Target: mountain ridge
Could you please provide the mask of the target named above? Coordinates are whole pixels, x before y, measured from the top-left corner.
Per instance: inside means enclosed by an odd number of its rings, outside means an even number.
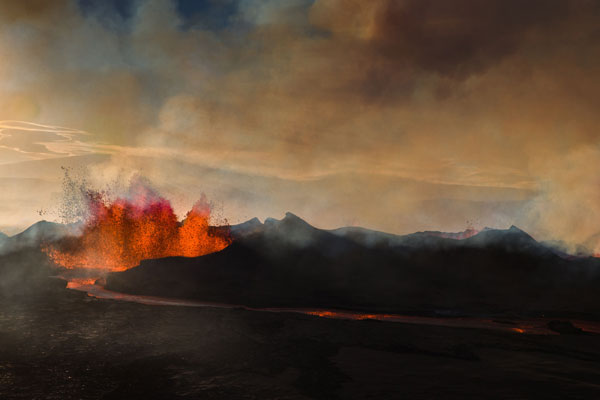
[[[144,261],[138,266],[127,271],[112,273],[107,277],[107,289],[126,293],[173,297],[259,306],[320,307],[401,312],[427,313],[433,310],[451,310],[469,313],[575,311],[594,312],[600,298],[595,288],[600,282],[600,260],[592,258],[565,259],[552,252],[525,232],[514,226],[507,229],[487,229],[469,238],[460,240],[418,233],[403,236],[381,233],[388,241],[384,243],[371,243],[363,237],[352,237],[347,230],[321,230],[291,213],[280,220],[271,218],[248,233],[237,235],[230,246],[219,252],[196,258],[176,257]],[[352,228],[351,232],[358,232],[370,237],[372,231]]]
[[[525,231],[513,225],[506,229],[486,227],[479,231],[469,228],[461,232],[429,231],[419,231],[407,234],[396,234],[358,226],[347,226],[331,229],[318,229],[297,215],[288,211],[281,220],[269,216],[263,223],[256,217],[237,224],[220,226],[214,226],[213,229],[228,229],[234,238],[243,236],[261,231],[269,227],[274,227],[282,233],[287,232],[296,234],[301,231],[307,234],[327,232],[339,237],[347,238],[366,246],[390,246],[449,245],[452,240],[471,245],[487,245],[494,241],[501,240],[504,235],[521,236],[520,243],[532,241],[554,253],[572,257],[585,257],[593,255],[582,252],[583,247],[575,254],[568,253],[565,246],[560,246],[554,241],[548,241],[538,242]],[[65,236],[76,234],[78,224],[65,224],[42,220],[33,224],[17,234],[11,236],[0,233],[0,241],[13,245],[26,246],[34,246],[41,241],[51,241],[60,239]]]

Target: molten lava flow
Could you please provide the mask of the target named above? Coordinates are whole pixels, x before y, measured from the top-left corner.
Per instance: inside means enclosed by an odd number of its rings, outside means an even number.
[[[83,286],[90,285],[94,285],[98,278],[70,278],[67,284],[67,288],[77,288]]]
[[[316,311],[306,311],[305,313],[309,315],[317,316],[327,318],[341,319],[364,320],[370,319],[381,320],[392,318],[394,316],[387,314],[371,314],[355,312],[332,311],[322,310],[318,310]]]
[[[205,198],[196,203],[183,221],[179,223],[169,201],[148,190],[141,190],[131,199],[119,198],[113,201],[107,201],[102,194],[95,192],[88,193],[88,205],[89,215],[83,227],[81,235],[67,238],[56,244],[47,246],[43,249],[55,263],[69,269],[84,268],[111,271],[122,271],[138,265],[141,260],[175,256],[195,257],[224,249],[231,241],[228,233],[209,228],[210,208]]]

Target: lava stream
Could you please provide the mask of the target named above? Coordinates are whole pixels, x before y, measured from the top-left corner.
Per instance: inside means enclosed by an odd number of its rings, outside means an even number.
[[[547,327],[549,320],[544,318],[527,319],[520,319],[512,321],[498,321],[488,318],[464,317],[431,317],[391,314],[365,313],[352,311],[334,310],[322,310],[299,308],[258,308],[232,304],[206,302],[121,293],[108,290],[97,284],[92,284],[82,281],[70,281],[68,288],[75,290],[85,292],[91,297],[102,299],[118,300],[156,306],[172,306],[205,307],[232,309],[244,309],[249,311],[287,313],[294,313],[327,318],[349,320],[374,320],[412,324],[442,326],[449,327],[499,330],[521,334],[557,335]],[[589,321],[570,321],[576,326],[587,332],[600,334],[600,323]]]

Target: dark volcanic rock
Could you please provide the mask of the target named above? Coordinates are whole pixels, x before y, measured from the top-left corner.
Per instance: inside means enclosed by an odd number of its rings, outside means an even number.
[[[51,263],[41,249],[44,244],[49,244],[65,236],[74,231],[75,225],[65,225],[44,221],[40,221],[19,234],[9,237],[0,237],[0,297],[24,297],[38,295],[43,296],[49,292],[64,289],[67,282],[50,277],[56,273],[56,266]]]
[[[210,301],[260,306],[330,307],[403,312],[445,311],[454,310],[461,312],[506,312],[528,313],[544,311],[595,313],[600,296],[595,288],[600,284],[600,261],[593,258],[561,258],[517,227],[504,230],[487,229],[467,239],[459,240],[421,233],[399,236],[353,228],[330,231],[315,228],[290,212],[281,220],[267,219],[263,225],[258,221],[251,221],[231,230],[235,240],[232,245],[220,252],[196,258],[177,257],[144,261],[137,267],[127,271],[111,274],[107,280],[107,288],[128,293],[188,298]]]
[[[230,229],[232,236],[237,237],[241,237],[253,233],[262,228],[263,225],[258,218],[254,218],[240,224],[231,226]]]
[[[574,326],[570,321],[553,320],[548,323],[548,328],[553,331],[562,334],[586,334],[583,330]]]
[[[0,255],[0,298],[5,297],[41,295],[47,292],[62,289],[66,286],[66,282],[55,278],[49,277],[54,274],[54,268],[39,248],[31,247],[23,248]]]
[[[335,320],[290,313],[275,313],[196,307],[163,307],[90,298],[83,293],[63,290],[58,296],[40,298],[34,303],[0,302],[0,400],[43,399],[160,399],[295,400],[318,399],[558,399],[562,398],[585,399],[600,398],[599,376],[600,342],[595,336],[549,335],[526,335],[502,331],[384,322]]]

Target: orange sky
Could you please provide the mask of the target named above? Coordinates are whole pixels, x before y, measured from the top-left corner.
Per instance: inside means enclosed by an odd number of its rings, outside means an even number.
[[[252,217],[280,216],[289,209],[318,226],[360,225],[398,233],[427,229],[460,230],[469,227],[518,225],[540,238],[582,242],[600,230],[600,156],[597,105],[600,99],[600,3],[593,1],[517,0],[372,0],[263,0],[199,1],[195,9],[185,8],[181,0],[127,1],[127,10],[117,9],[114,1],[28,1],[0,2],[0,229],[13,233],[42,217],[50,219],[61,190],[62,166],[86,167],[90,183],[100,186],[138,174],[145,176],[183,211],[204,191],[233,223]]]

